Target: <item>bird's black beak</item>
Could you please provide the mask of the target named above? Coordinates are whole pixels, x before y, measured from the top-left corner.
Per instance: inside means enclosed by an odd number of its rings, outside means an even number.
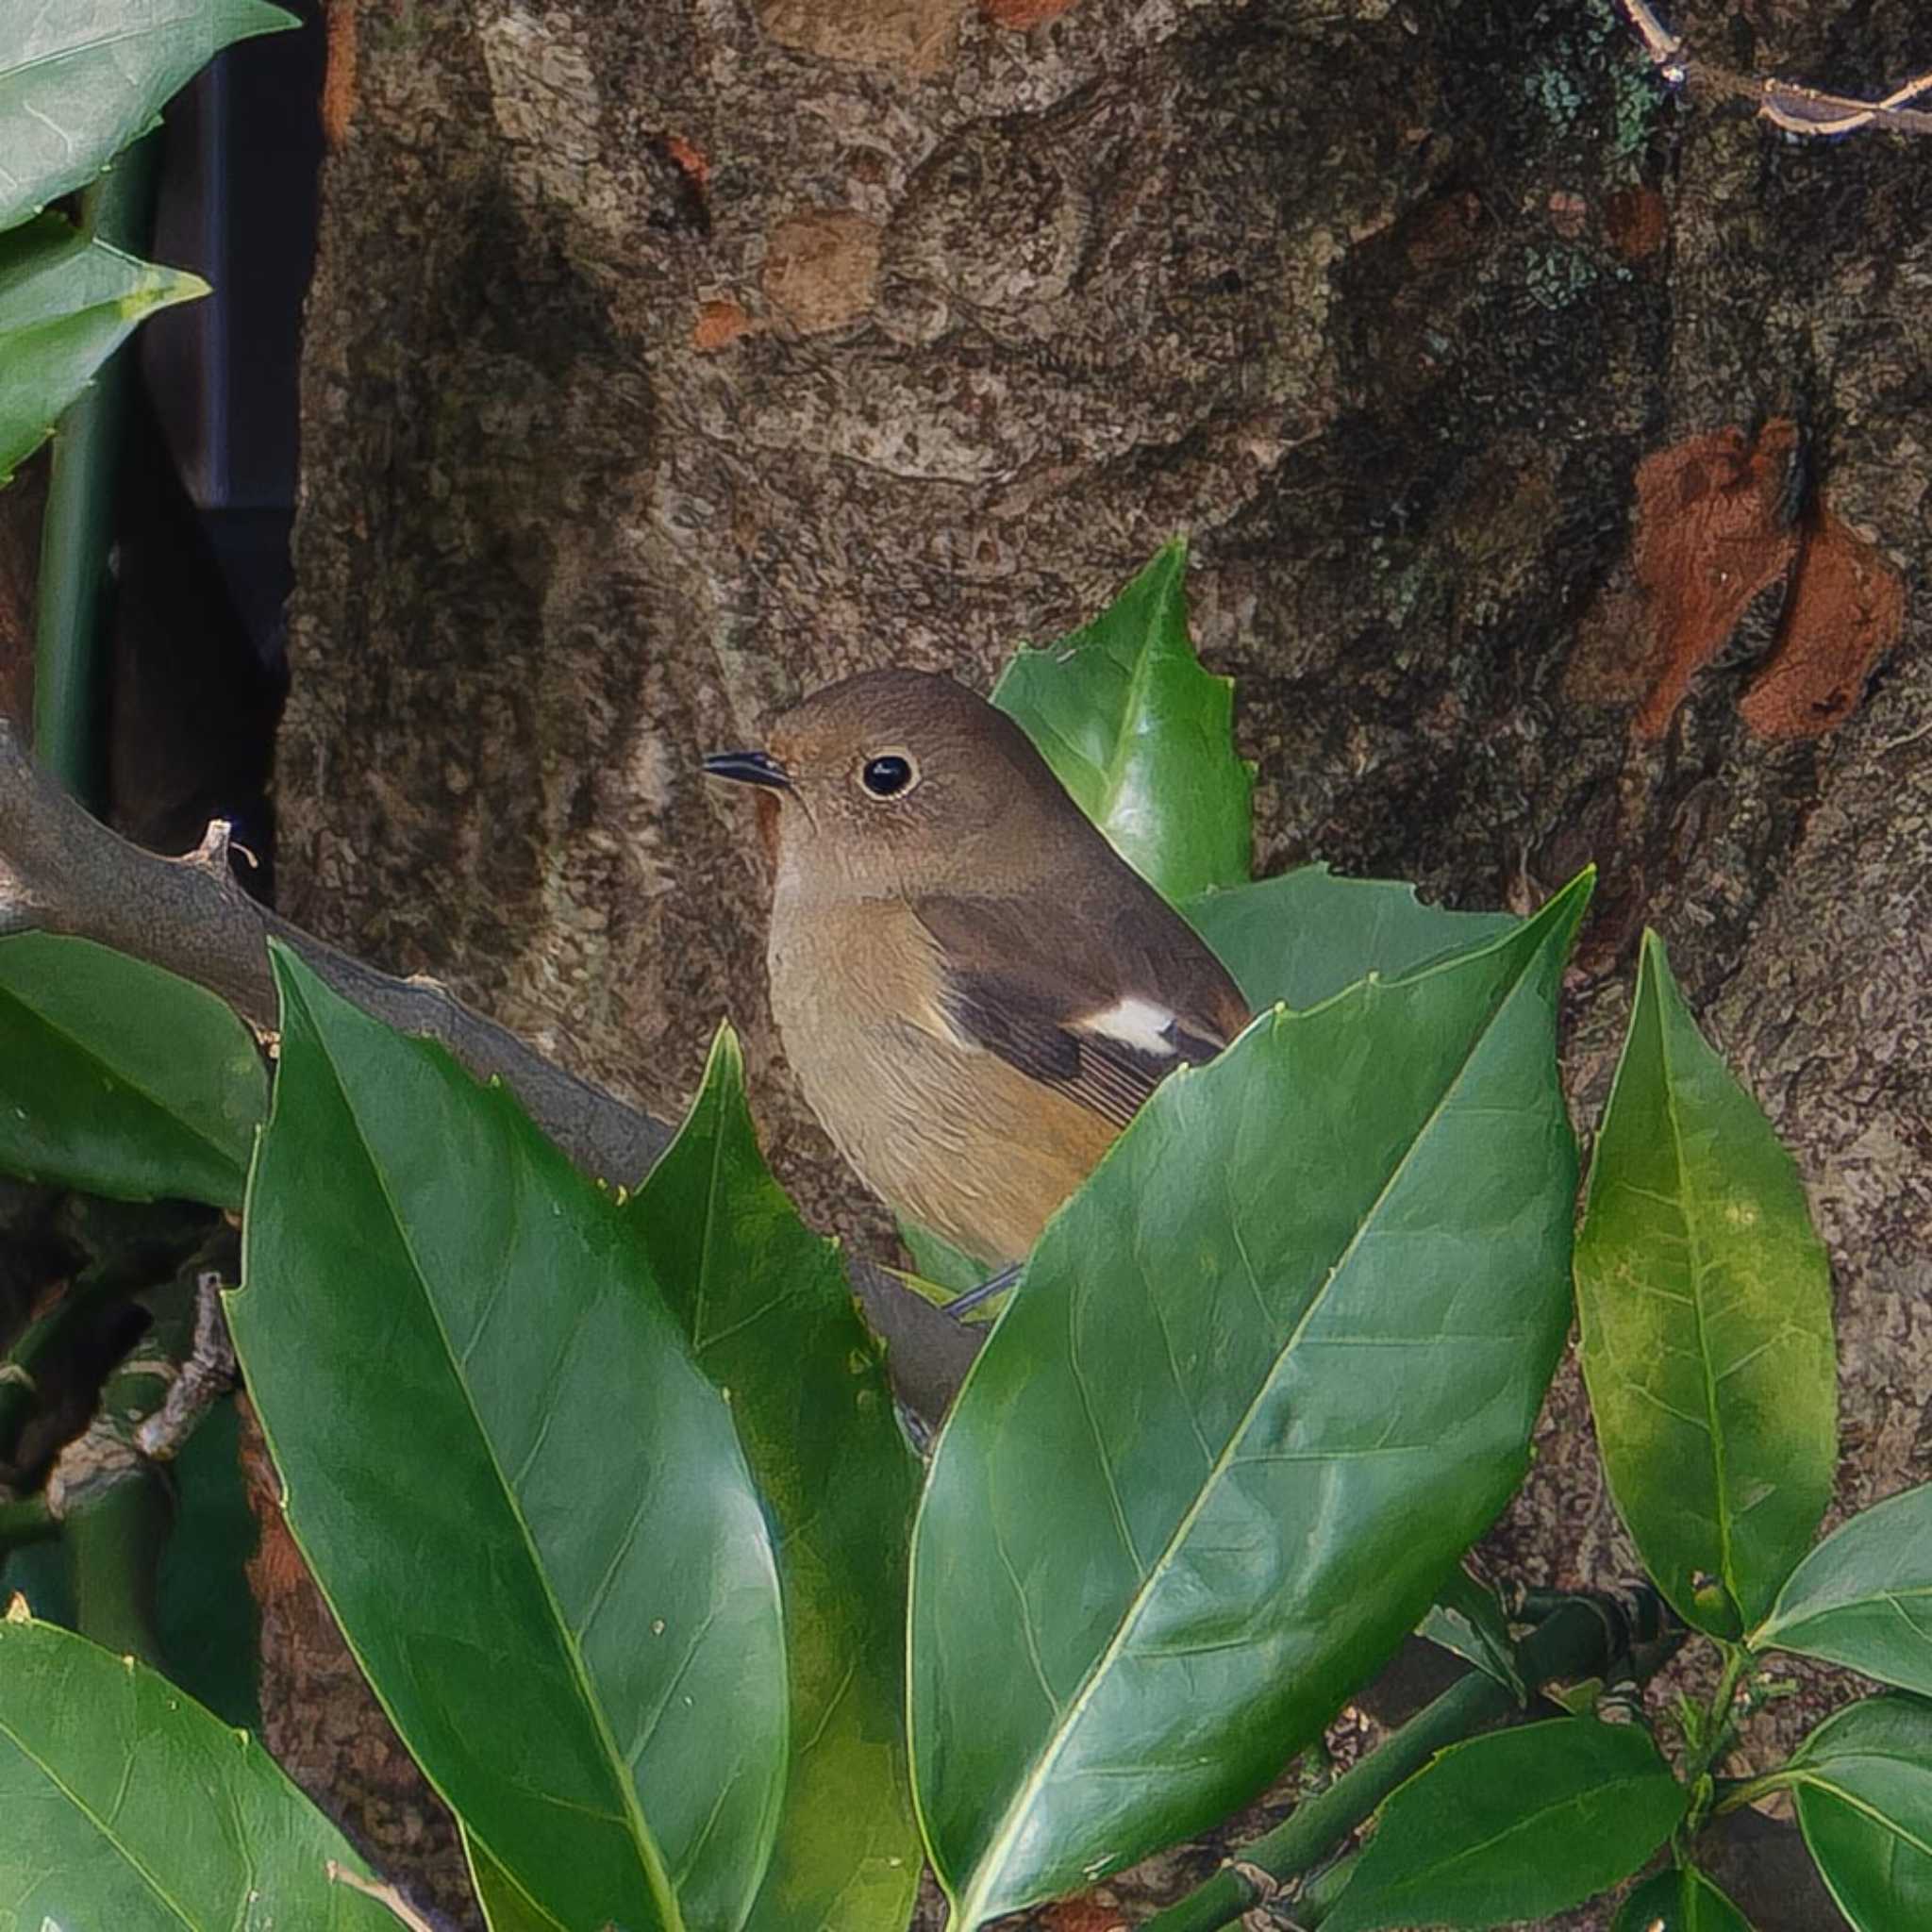
[[[757,751],[737,751],[712,755],[704,758],[702,768],[707,775],[784,791],[791,790],[791,778],[784,765],[767,753]]]

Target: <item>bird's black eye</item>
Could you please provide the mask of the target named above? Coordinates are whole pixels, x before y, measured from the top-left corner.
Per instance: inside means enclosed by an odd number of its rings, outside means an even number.
[[[894,797],[908,791],[915,781],[916,770],[910,758],[898,753],[887,753],[867,759],[860,774],[862,786],[874,797],[883,799]]]

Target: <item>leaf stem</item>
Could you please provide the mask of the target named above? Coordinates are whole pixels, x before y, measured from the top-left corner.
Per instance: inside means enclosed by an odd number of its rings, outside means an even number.
[[[103,707],[104,612],[117,473],[125,417],[125,384],[132,378],[131,347],[125,344],[102,368],[92,386],[63,412],[56,427],[42,527],[37,599],[33,737],[38,758],[62,786],[92,810],[104,803],[101,718]],[[82,198],[83,225],[97,239],[135,252],[144,251],[151,227],[159,142],[153,135],[125,149]]]
[[[158,1566],[174,1521],[168,1481],[152,1463],[137,1456],[121,1474],[103,1482],[69,1511],[64,1525],[78,1631],[117,1655],[133,1656],[160,1671],[169,1667],[156,1624]],[[109,1378],[102,1391],[100,1413],[103,1418],[146,1413],[157,1407],[168,1390],[168,1376],[152,1364],[129,1362]]]
[[[1437,1752],[1496,1722],[1516,1707],[1510,1689],[1481,1671],[1472,1670],[1331,1786],[1301,1805],[1288,1820],[1241,1852],[1239,1865],[1230,1864],[1191,1894],[1147,1922],[1141,1932],[1216,1932],[1258,1903],[1263,1889],[1245,1874],[1252,1869],[1283,1882],[1312,1869],[1371,1815],[1395,1788],[1421,1770]],[[1533,1690],[1550,1680],[1604,1674],[1610,1661],[1616,1624],[1591,1599],[1571,1598],[1524,1640],[1518,1654],[1521,1675]],[[1307,1904],[1319,1907],[1329,1887],[1325,1874]]]
[[[1721,1816],[1755,1803],[1761,1798],[1789,1788],[1799,1781],[1796,1774],[1786,1767],[1750,1779],[1716,1781],[1711,1816]]]
[[[59,1526],[43,1495],[35,1495],[18,1501],[0,1503],[0,1559],[17,1549],[58,1536]]]

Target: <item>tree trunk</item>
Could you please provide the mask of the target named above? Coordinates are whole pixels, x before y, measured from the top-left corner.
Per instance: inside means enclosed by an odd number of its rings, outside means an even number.
[[[1241,748],[1259,762],[1259,858],[1409,877],[1461,905],[1526,904],[1591,858],[1603,881],[1573,983],[1580,1113],[1601,1102],[1641,925],[1657,925],[1694,1000],[1801,1159],[1839,1268],[1848,1506],[1924,1478],[1932,1371],[1932,684],[1922,575],[1932,522],[1932,138],[1794,142],[1707,89],[1673,100],[1607,0],[1503,8],[1482,0],[711,0],[636,10],[496,0],[333,0],[332,158],[307,346],[292,691],[280,751],[287,910],[393,970],[429,972],[577,1069],[675,1116],[721,1015],[743,1029],[771,1151],[810,1217],[882,1252],[889,1230],[801,1108],[778,1054],[762,987],[763,865],[743,803],[697,778],[704,749],[753,741],[768,710],[837,674],[889,662],[943,669],[983,688],[1014,641],[1073,626],[1176,528],[1193,538],[1195,629],[1207,661],[1235,678]],[[1932,23],[1920,0],[1700,0],[1670,23],[1707,59],[1871,96],[1932,65]],[[1566,1374],[1550,1405],[1540,1465],[1496,1546],[1520,1574],[1599,1583],[1634,1569],[1601,1491],[1579,1388]],[[1830,1685],[1777,1714],[1794,1734]]]

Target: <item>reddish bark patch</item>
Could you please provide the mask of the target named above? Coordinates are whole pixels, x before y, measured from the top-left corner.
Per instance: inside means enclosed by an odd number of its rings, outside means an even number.
[[[1775,650],[1740,702],[1740,716],[1761,737],[1787,738],[1815,736],[1837,726],[1857,708],[1868,676],[1881,657],[1897,643],[1904,628],[1906,602],[1904,580],[1877,551],[1827,511],[1806,535]]]
[[[330,0],[325,15],[325,66],[320,103],[320,119],[325,143],[331,152],[339,151],[347,141],[354,117],[357,91],[358,53],[358,0]]]
[[[1724,645],[1752,601],[1788,568],[1797,551],[1800,533],[1789,508],[1790,475],[1798,436],[1789,419],[1773,419],[1753,441],[1735,426],[1688,440],[1645,458],[1639,468],[1632,562],[1648,634],[1649,690],[1633,724],[1638,737],[1654,740],[1663,735],[1697,672]]]
[[[1568,239],[1574,239],[1582,235],[1588,224],[1588,203],[1582,195],[1571,191],[1557,191],[1549,195],[1546,206],[1551,225],[1555,231]]]
[[[959,17],[969,0],[752,0],[763,32],[778,43],[812,57],[875,70],[897,70],[920,78],[950,66],[956,54]]]
[[[1119,1905],[1103,1903],[1090,1894],[1044,1906],[1036,1916],[1042,1932],[1125,1932],[1125,1921]]]
[[[1603,212],[1605,233],[1612,248],[1625,260],[1633,263],[1649,258],[1663,246],[1668,233],[1668,211],[1662,196],[1652,188],[1636,187],[1615,190],[1605,198]]]
[[[1050,21],[1070,10],[1077,0],[981,0],[982,11],[991,25],[1016,31],[1026,30]]]
[[[664,138],[664,150],[701,192],[708,189],[710,170],[708,160],[703,151],[683,137],[674,134]]]
[[[770,235],[762,277],[764,294],[801,333],[816,333],[846,325],[870,311],[876,295],[883,232],[878,225],[849,209],[823,208],[805,211],[779,224]]]
[[[758,326],[754,318],[739,304],[724,299],[702,304],[692,333],[692,346],[702,353],[715,353]]]

